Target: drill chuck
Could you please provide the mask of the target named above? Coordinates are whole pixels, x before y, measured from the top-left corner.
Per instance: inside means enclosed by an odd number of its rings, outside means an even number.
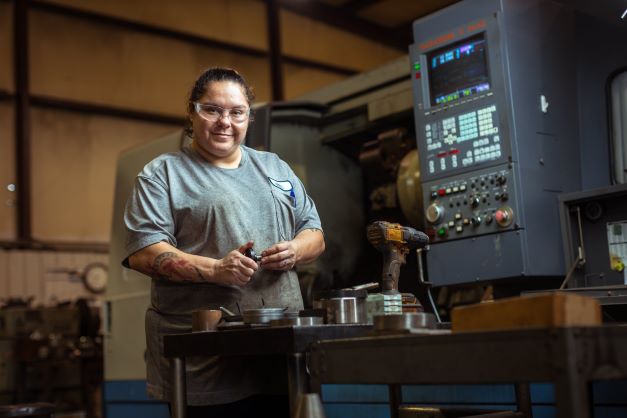
[[[429,242],[428,236],[424,233],[413,228],[383,221],[377,221],[369,225],[367,231],[367,237],[370,243],[376,248],[381,251],[385,250],[387,245],[392,244],[409,249],[416,249],[425,247]]]

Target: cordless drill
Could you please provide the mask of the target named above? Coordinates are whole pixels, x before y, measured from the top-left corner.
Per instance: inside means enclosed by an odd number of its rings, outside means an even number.
[[[383,253],[382,293],[398,293],[398,284],[400,268],[406,261],[406,255],[410,249],[416,249],[425,247],[429,243],[429,239],[427,235],[415,229],[395,223],[391,223],[383,221],[375,221],[367,227],[367,237],[369,242],[379,251]]]

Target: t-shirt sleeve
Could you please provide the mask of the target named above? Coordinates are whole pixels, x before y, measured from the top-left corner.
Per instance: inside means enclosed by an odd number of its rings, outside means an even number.
[[[128,266],[128,257],[139,250],[153,244],[164,241],[176,247],[175,227],[171,209],[169,193],[166,186],[160,182],[139,175],[136,179],[134,187],[125,209],[124,219],[126,231],[125,256],[123,265]]]
[[[291,181],[293,189],[295,202],[296,234],[297,234],[306,229],[317,229],[322,231],[322,225],[314,201],[307,193],[304,186],[300,180],[288,166],[290,173]]]

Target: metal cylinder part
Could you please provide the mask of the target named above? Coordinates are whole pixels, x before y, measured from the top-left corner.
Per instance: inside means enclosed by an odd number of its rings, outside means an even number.
[[[215,330],[222,317],[222,310],[213,310],[207,309],[205,310],[198,310],[192,312],[192,332],[198,332]]]
[[[377,315],[373,316],[373,322],[375,331],[392,331],[401,330],[424,329],[433,329],[436,325],[436,320],[434,315],[430,313],[418,312],[420,313],[405,313],[399,314]]]
[[[271,320],[270,323],[271,326],[304,326],[321,325],[325,322],[322,317],[316,317],[313,316],[309,317],[285,317]]]
[[[366,299],[353,297],[341,297],[339,298],[331,298],[323,301],[327,314],[327,322],[331,324],[342,324],[367,323],[365,300]]]
[[[289,316],[297,315],[297,313],[285,312],[287,308],[259,308],[257,309],[245,309],[242,314],[243,322],[247,324],[268,324],[272,320],[281,318]]]

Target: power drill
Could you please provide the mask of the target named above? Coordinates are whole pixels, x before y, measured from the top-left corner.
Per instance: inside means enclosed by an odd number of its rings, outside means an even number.
[[[400,268],[406,261],[406,255],[410,249],[416,249],[425,247],[429,242],[428,236],[424,233],[415,229],[395,223],[391,223],[383,221],[375,221],[367,227],[367,237],[369,242],[378,250],[383,253],[383,258],[382,289],[383,293],[398,293],[398,284]]]

